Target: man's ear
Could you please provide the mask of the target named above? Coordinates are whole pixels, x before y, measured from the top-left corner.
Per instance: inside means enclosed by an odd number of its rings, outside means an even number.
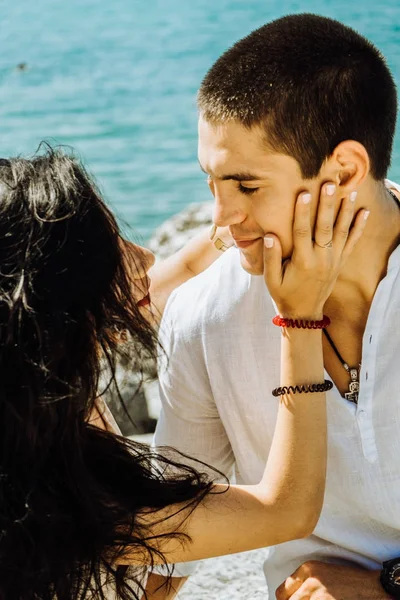
[[[365,181],[370,172],[370,159],[366,148],[359,142],[352,140],[347,140],[340,143],[334,150],[329,160],[330,166],[334,170],[336,182],[340,191],[345,196],[354,191]]]

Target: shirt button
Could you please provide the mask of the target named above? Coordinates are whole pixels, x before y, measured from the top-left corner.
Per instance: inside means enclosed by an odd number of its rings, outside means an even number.
[[[357,415],[360,420],[364,420],[365,419],[367,415],[366,411],[362,410],[359,410]]]

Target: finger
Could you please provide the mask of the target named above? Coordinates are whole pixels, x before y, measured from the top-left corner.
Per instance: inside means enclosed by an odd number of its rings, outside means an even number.
[[[333,236],[334,214],[336,185],[334,183],[328,182],[323,185],[320,192],[317,215],[314,233],[315,247],[325,249],[326,246],[332,242]]]
[[[306,579],[298,589],[290,596],[290,600],[311,600],[315,598],[323,598],[327,597],[332,598],[332,597],[324,594],[325,589],[316,578],[311,577]]]
[[[311,596],[309,591],[305,589],[304,590],[302,585],[290,598],[290,600],[311,600]]]
[[[303,583],[303,579],[296,578],[293,574],[285,580],[276,590],[276,596],[277,600],[287,600],[301,587]]]
[[[267,234],[264,238],[264,278],[269,291],[273,298],[275,293],[279,288],[282,281],[282,249],[278,238],[272,234]]]
[[[344,248],[342,255],[342,262],[345,262],[351,253],[364,232],[370,212],[369,210],[362,209],[358,213],[351,229]]]
[[[220,239],[226,248],[226,249],[232,247],[234,244],[234,240],[231,235],[229,228],[229,226],[225,226],[223,227],[218,227],[216,231],[216,238]]]
[[[349,196],[343,199],[337,216],[333,231],[333,244],[336,252],[341,254],[346,243],[354,216],[355,200],[358,192],[352,192]]]
[[[308,192],[303,192],[298,196],[295,207],[293,229],[293,254],[295,258],[305,259],[311,254],[313,245],[312,240],[311,221],[310,216],[311,194]]]

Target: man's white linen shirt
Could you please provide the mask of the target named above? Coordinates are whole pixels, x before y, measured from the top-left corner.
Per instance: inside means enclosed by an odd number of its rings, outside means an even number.
[[[166,352],[160,371],[162,410],[155,437],[155,445],[171,445],[214,466],[229,475],[233,467],[237,483],[257,484],[262,476],[273,436],[279,399],[272,397],[272,389],[280,384],[280,328],[274,326],[271,321],[276,312],[262,277],[250,276],[241,268],[238,249],[232,248],[202,274],[183,285],[170,298],[160,330],[161,342]],[[271,599],[277,586],[305,560],[322,560],[345,564],[350,561],[371,569],[380,569],[382,561],[400,556],[400,246],[391,254],[386,275],[377,288],[369,314],[363,339],[360,391],[358,406],[344,399],[335,387],[327,395],[328,417],[328,472],[324,507],[313,537],[271,547],[264,568]]]

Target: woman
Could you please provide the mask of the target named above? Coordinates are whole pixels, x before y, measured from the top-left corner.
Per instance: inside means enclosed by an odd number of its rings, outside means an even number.
[[[294,394],[282,389],[273,445],[261,483],[253,486],[214,485],[209,478],[184,463],[184,458],[171,450],[163,455],[87,423],[95,409],[101,367],[105,359],[113,371],[120,348],[121,330],[133,338],[139,353],[155,354],[156,346],[154,331],[145,316],[149,281],[146,273],[154,261],[150,253],[123,240],[115,220],[82,167],[71,158],[52,150],[31,160],[13,159],[0,161],[0,569],[0,600],[106,598],[106,586],[115,588],[118,599],[139,598],[143,573],[148,565],[198,559],[274,544],[310,534],[317,521],[323,500],[326,456],[325,393]],[[279,240],[272,235],[267,238],[265,252],[265,280],[282,316],[295,319],[319,320],[341,265],[362,233],[365,222],[361,213],[356,217],[347,241],[336,232],[349,229],[353,219],[353,202],[344,200],[334,227],[329,206],[320,201],[316,234],[328,225],[333,237],[332,249],[315,247],[311,240],[309,195],[301,194],[296,205],[294,231],[308,232],[295,238],[295,259],[282,264]],[[321,329],[283,329],[281,384],[287,386],[321,384],[324,380]],[[167,292],[182,280],[196,253],[182,251],[178,263],[172,259],[155,276],[155,293],[164,286]],[[117,565],[131,565],[129,576]]]

